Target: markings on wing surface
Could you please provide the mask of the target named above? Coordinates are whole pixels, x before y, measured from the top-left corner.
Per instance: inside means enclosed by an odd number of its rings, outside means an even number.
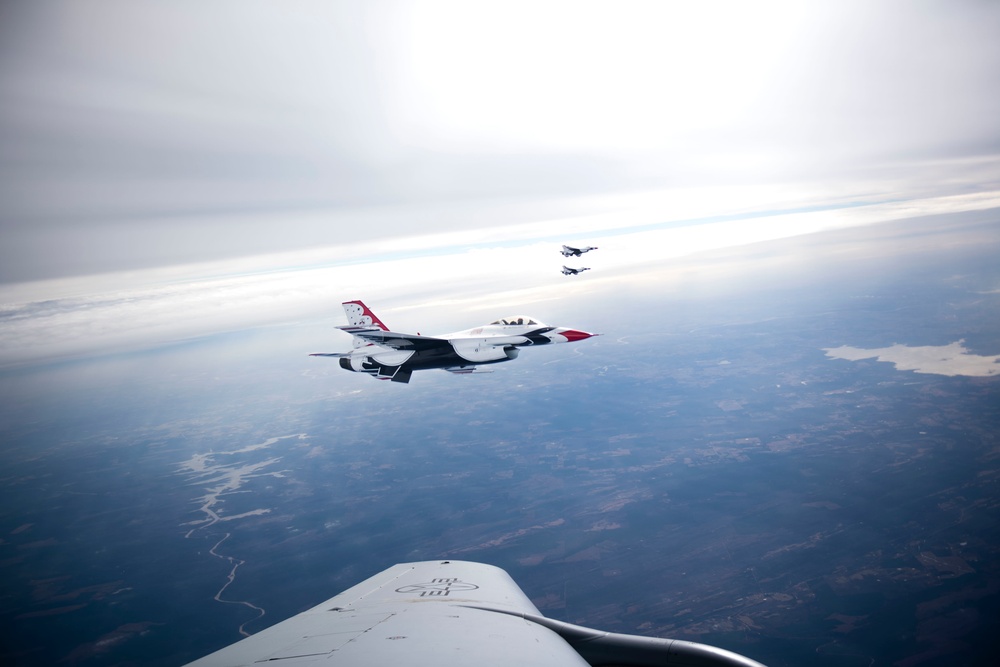
[[[407,585],[396,589],[396,593],[412,593],[420,591],[419,597],[443,596],[447,596],[453,591],[469,591],[479,589],[478,585],[464,582],[457,579],[435,579],[429,582]]]

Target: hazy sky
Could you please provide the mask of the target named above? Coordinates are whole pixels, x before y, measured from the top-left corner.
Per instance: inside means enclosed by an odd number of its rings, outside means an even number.
[[[315,246],[431,231],[541,220],[586,209],[574,197],[713,186],[800,185],[829,196],[888,198],[995,187],[1000,139],[1000,4],[988,1],[672,2],[469,2],[37,1],[0,4],[0,220],[3,235],[0,280],[6,282]]]
[[[490,289],[481,267],[534,262],[556,242],[619,241],[620,254],[605,257],[610,264],[656,260],[652,235],[672,230],[670,254],[887,219],[887,212],[973,210],[996,206],[1000,175],[1000,5],[989,0],[776,2],[431,2],[34,0],[0,3],[0,282],[2,347],[39,340],[39,313],[85,318],[83,304],[140,304],[210,286],[221,304],[237,294],[281,307],[292,297],[277,287],[291,271],[318,270],[334,304],[420,276]],[[235,271],[268,287],[250,295],[221,288]],[[314,298],[312,290],[295,287],[294,298]],[[135,323],[142,313],[129,311],[116,316]],[[446,254],[449,262],[414,263]],[[676,228],[701,228],[682,238]]]

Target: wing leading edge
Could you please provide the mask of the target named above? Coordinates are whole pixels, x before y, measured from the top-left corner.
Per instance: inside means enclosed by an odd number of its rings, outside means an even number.
[[[366,329],[350,333],[369,342],[397,350],[405,351],[451,350],[451,344],[447,340],[440,338],[372,329]]]
[[[438,667],[519,665],[557,667],[580,667],[615,664],[622,667],[685,666],[763,667],[759,663],[730,652],[689,642],[606,633],[545,618],[502,568],[462,561],[430,561],[395,565],[319,605],[237,643],[190,663],[188,667],[241,667],[266,662],[284,667],[308,665],[372,667],[386,665],[434,665]]]

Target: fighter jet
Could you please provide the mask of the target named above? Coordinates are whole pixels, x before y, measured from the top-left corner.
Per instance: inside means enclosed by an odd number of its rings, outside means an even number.
[[[561,254],[566,257],[575,256],[579,257],[584,253],[594,250],[599,249],[596,247],[592,247],[576,248],[566,245],[562,246]]]
[[[264,664],[292,667],[382,667],[388,665],[434,665],[438,667],[506,667],[512,665],[531,667],[579,667],[614,665],[620,667],[764,667],[761,663],[727,650],[696,642],[604,632],[545,617],[502,568],[464,561],[427,561],[394,565],[317,606],[193,662],[186,667],[247,667]]]
[[[576,275],[582,272],[591,269],[588,267],[584,267],[576,269],[577,268],[571,268],[564,265],[561,272],[565,275]]]
[[[528,316],[507,317],[472,329],[436,336],[393,332],[361,301],[343,302],[349,325],[336,327],[354,336],[354,350],[342,353],[314,353],[309,356],[337,357],[343,370],[366,373],[378,379],[408,383],[414,370],[437,368],[457,374],[488,372],[477,367],[515,359],[523,347],[578,341],[598,335],[574,329],[550,327]]]

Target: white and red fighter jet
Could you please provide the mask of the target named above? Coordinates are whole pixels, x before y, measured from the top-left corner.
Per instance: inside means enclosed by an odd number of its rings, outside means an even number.
[[[407,383],[413,371],[436,368],[459,374],[488,371],[476,370],[479,365],[503,362],[517,358],[520,349],[524,347],[578,341],[599,335],[578,330],[548,326],[530,317],[520,316],[499,319],[489,324],[458,332],[434,336],[393,332],[361,301],[349,301],[343,303],[349,325],[336,327],[354,337],[354,350],[342,353],[316,353],[309,355],[340,358],[340,366],[346,370],[366,373],[378,379]]]

